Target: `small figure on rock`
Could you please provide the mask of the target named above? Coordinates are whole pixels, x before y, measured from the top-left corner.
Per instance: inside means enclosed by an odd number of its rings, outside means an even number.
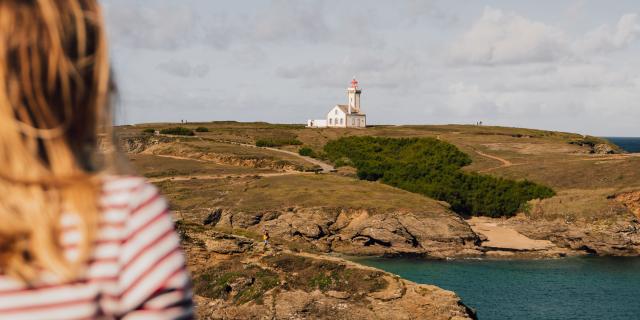
[[[269,243],[270,236],[268,230],[265,229],[263,233],[263,237],[264,247],[266,249],[268,247]]]

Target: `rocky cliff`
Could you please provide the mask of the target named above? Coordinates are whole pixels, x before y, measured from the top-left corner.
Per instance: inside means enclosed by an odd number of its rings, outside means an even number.
[[[532,238],[549,240],[560,247],[595,255],[636,256],[640,255],[640,221],[638,217],[640,205],[640,192],[625,192],[602,197],[597,201],[589,197],[583,197],[580,193],[587,194],[587,191],[582,191],[575,195],[569,192],[569,196],[561,193],[558,197],[534,203],[532,210],[529,215],[523,215],[507,220],[505,224]],[[568,202],[572,204],[571,208],[563,204]],[[579,214],[573,212],[576,208],[580,210]],[[585,201],[584,206],[579,202]]]
[[[416,284],[385,272],[337,258],[304,253],[296,253],[278,246],[265,247],[249,238],[224,234],[208,229],[181,224],[180,228],[193,277],[197,312],[201,319],[434,319],[475,319],[474,312],[465,306],[454,293],[434,286]]]
[[[310,208],[291,207],[282,211],[254,212],[237,212],[232,208],[223,211],[215,225],[223,229],[245,229],[259,233],[268,229],[271,235],[286,242],[296,243],[320,252],[334,252],[352,255],[415,255],[442,258],[450,256],[480,255],[477,245],[480,240],[463,219],[450,212],[435,215],[429,212],[403,211],[376,213],[361,209],[326,208],[322,207]]]

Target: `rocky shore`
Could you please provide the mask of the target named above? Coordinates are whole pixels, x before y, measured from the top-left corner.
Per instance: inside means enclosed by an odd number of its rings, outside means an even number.
[[[412,256],[437,259],[475,257],[498,258],[552,258],[581,255],[600,255],[633,256],[640,255],[640,225],[636,219],[621,219],[615,223],[592,224],[528,218],[523,215],[508,219],[476,218],[465,220],[452,213],[435,215],[430,212],[420,212],[400,211],[388,213],[373,213],[366,210],[355,210],[332,208],[305,208],[291,207],[281,211],[255,212],[236,212],[232,209],[218,210],[208,215],[209,223],[220,230],[245,230],[258,234],[267,229],[272,236],[289,245],[308,251],[323,253],[336,253],[354,256]]]
[[[178,224],[194,281],[194,288],[198,316],[202,319],[444,319],[452,320],[476,319],[475,313],[464,305],[454,293],[434,286],[417,284],[374,268],[367,267],[338,258],[307,253],[295,252],[278,245],[265,246],[249,238],[183,224]]]

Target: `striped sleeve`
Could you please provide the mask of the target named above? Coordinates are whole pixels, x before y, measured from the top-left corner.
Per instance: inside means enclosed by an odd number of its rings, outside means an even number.
[[[118,303],[122,319],[193,319],[193,309],[191,296],[189,275],[186,270],[184,257],[180,249],[180,244],[165,200],[154,186],[146,183],[136,190],[130,205],[130,214],[126,222],[125,235],[122,245],[119,260],[121,271],[118,278],[119,296]]]

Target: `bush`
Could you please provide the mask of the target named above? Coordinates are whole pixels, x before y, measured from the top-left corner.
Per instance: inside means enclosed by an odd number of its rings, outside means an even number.
[[[209,129],[205,127],[199,127],[194,130],[197,132],[209,132]]]
[[[302,142],[294,138],[288,138],[284,139],[278,138],[273,138],[271,139],[260,139],[256,141],[256,146],[261,147],[277,147],[287,145],[302,145]]]
[[[555,193],[552,189],[529,181],[515,181],[491,176],[465,172],[459,169],[471,163],[471,159],[452,145],[432,138],[404,138],[400,139],[371,137],[347,137],[328,142],[324,149],[329,159],[335,163],[345,164],[347,161],[357,169],[357,175],[360,179],[374,181],[379,180],[384,183],[409,191],[422,194],[449,203],[455,212],[466,215],[503,216],[512,216],[531,199],[552,197]]]
[[[182,127],[174,127],[172,128],[168,128],[160,130],[160,133],[163,134],[174,135],[193,136],[195,135],[194,131],[188,128]]]
[[[299,149],[298,153],[302,156],[314,157],[315,155],[314,150],[308,147],[303,147]]]
[[[141,132],[146,133],[155,134],[156,129],[154,128],[147,128],[145,129]]]

